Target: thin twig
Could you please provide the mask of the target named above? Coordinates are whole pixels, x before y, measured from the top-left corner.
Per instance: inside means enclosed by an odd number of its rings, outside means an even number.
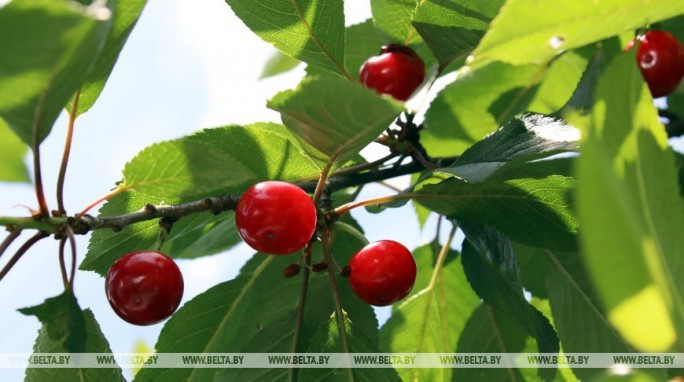
[[[72,144],[75,121],[77,117],[78,103],[80,96],[80,87],[74,97],[72,107],[69,113],[69,119],[63,154],[58,177],[56,194],[59,212],[62,214],[66,214],[66,210],[64,204],[63,195],[66,172],[68,164]]]
[[[35,243],[50,235],[42,231],[37,233],[32,237],[25,242],[10,259],[4,267],[0,271],[0,282],[6,275],[21,258]]]

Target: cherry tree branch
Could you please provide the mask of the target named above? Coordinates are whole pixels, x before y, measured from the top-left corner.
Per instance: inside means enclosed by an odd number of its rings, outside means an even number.
[[[110,229],[118,231],[130,225],[145,221],[162,218],[179,218],[196,213],[209,212],[216,214],[234,209],[240,197],[229,195],[213,196],[190,202],[174,205],[148,205],[140,210],[121,215],[96,217],[89,215],[70,217],[61,216],[38,219],[31,217],[12,217],[0,216],[0,226],[6,226],[15,229],[34,229],[48,233],[64,235],[64,226],[68,225],[72,229],[74,234],[81,235],[97,229]],[[426,170],[421,163],[413,161],[408,163],[399,165],[330,177],[325,184],[326,191],[330,193],[339,190],[385,180]],[[314,192],[318,185],[318,181],[296,183],[301,188],[310,193]],[[441,167],[448,166],[457,158],[449,158],[433,158],[431,162]]]

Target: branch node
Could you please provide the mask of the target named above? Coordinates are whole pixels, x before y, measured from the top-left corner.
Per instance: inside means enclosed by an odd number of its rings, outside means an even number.
[[[157,212],[157,208],[153,205],[148,203],[148,204],[145,205],[144,210],[147,214],[151,215],[155,215]]]

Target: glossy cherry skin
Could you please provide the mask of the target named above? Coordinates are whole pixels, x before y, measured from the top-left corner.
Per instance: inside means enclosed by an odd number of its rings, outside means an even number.
[[[159,252],[151,251],[141,251],[127,254],[117,260],[111,267],[106,277],[105,284],[106,295],[112,308],[123,320],[136,325],[150,325],[160,322],[172,315],[178,307],[182,299],[184,287],[183,277],[176,263],[169,257]]]
[[[416,263],[410,251],[404,246],[396,241],[382,240],[365,246],[352,257],[348,265],[350,272],[349,278],[350,286],[357,296],[370,305],[383,306],[389,305],[406,297],[413,287],[416,277]]]
[[[638,65],[645,80],[654,98],[661,97],[669,94],[676,89],[684,76],[684,48],[680,42],[671,34],[667,32],[654,30],[648,32],[641,37],[638,45],[636,57]]]
[[[244,241],[255,250],[275,255],[284,255],[300,250],[311,240],[316,229],[317,217],[317,211],[309,195],[297,186],[290,183],[279,181],[265,181],[251,186],[240,198],[236,208],[236,223],[238,232]]]
[[[373,89],[382,94],[388,94],[401,101],[406,101],[423,82],[425,75],[425,65],[421,58],[410,48],[402,45],[395,44],[391,44],[386,46],[383,46],[379,55],[370,58],[360,67],[359,78],[360,82],[367,88]]]

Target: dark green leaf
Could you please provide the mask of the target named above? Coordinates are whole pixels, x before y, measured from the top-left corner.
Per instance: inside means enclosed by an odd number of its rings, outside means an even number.
[[[504,233],[511,239],[527,245],[552,248],[562,250],[576,250],[576,234],[578,226],[570,206],[570,195],[574,185],[574,179],[560,176],[549,176],[539,179],[491,180],[475,184],[469,183],[453,178],[441,182],[435,185],[428,185],[418,191],[413,196],[419,203],[432,210],[447,217],[481,222],[489,225]]]
[[[582,46],[665,19],[684,13],[684,3],[667,0],[616,0],[596,2],[569,0],[558,0],[551,2],[541,2],[533,0],[512,0],[506,2],[474,53],[475,60],[474,65],[491,61],[502,61],[518,65],[523,64],[547,62],[554,56],[563,51]],[[587,28],[588,25],[601,27]]]
[[[83,314],[73,294],[69,292],[64,292],[58,296],[45,300],[41,305],[25,308],[19,310],[22,314],[36,316],[42,324],[48,339],[56,343],[68,352],[83,352],[85,347],[85,322]]]
[[[355,380],[378,381],[402,381],[394,368],[358,368],[352,369],[340,368],[334,369],[306,368],[299,371],[299,381],[348,381],[350,370]],[[313,335],[307,353],[344,353],[344,349],[339,336],[339,326],[336,314],[333,314],[328,323],[320,327]],[[379,353],[377,342],[370,339],[361,331],[357,330],[356,326],[349,318],[345,317],[345,329],[349,339],[349,349],[351,353]]]
[[[415,0],[371,0],[371,9],[375,26],[391,38],[393,42],[400,43],[404,45],[414,45],[421,42],[420,36],[411,23],[418,2]]]
[[[480,304],[468,319],[458,341],[457,353],[537,353],[536,343],[529,337],[524,328],[504,314],[496,314],[494,309],[486,304]],[[453,372],[452,381],[521,381],[535,378],[534,369],[502,368],[457,368]]]
[[[580,138],[580,133],[578,129],[560,120],[535,114],[529,114],[514,119],[495,132],[472,146],[464,152],[452,166],[440,169],[439,171],[457,176],[469,182],[482,182],[495,172],[505,166],[510,167],[516,164],[560,153],[569,152],[577,149]]]
[[[25,0],[11,2],[0,9],[0,90],[0,115],[17,135],[28,145],[33,145],[33,130],[38,129],[40,142],[48,135],[59,113],[85,79],[93,62],[101,48],[110,24],[110,11],[98,2],[88,8],[67,0],[52,1],[48,0]]]
[[[261,79],[270,77],[287,72],[293,69],[302,62],[298,60],[286,55],[279,51],[276,51],[266,62],[260,76]]]
[[[78,106],[77,115],[84,113],[90,109],[100,95],[125,43],[133,29],[147,1],[148,0],[117,0],[114,2],[113,15],[110,28],[103,47],[96,59],[91,70],[81,88]]]
[[[413,19],[413,25],[438,59],[441,67],[445,67],[452,61],[463,59],[475,48],[488,28],[490,21],[494,18],[504,0],[482,1],[454,0],[429,0],[421,2]]]
[[[455,353],[459,336],[463,333],[467,319],[479,304],[479,298],[472,290],[465,277],[462,266],[457,260],[458,252],[449,251],[446,263],[437,272],[434,285],[429,285],[435,271],[435,260],[440,249],[437,243],[422,246],[412,251],[417,263],[418,276],[410,296],[395,305],[391,317],[381,329],[381,347],[384,352],[391,353]],[[399,368],[398,371],[404,380],[451,381],[452,369]]]
[[[350,77],[344,68],[344,49],[345,51],[343,0],[301,0],[287,1],[265,0],[225,0],[234,12],[254,33],[286,54],[311,65],[317,66],[329,71]]]
[[[457,80],[443,89],[432,103],[426,114],[425,121],[427,128],[421,132],[421,142],[433,157],[459,155],[467,148],[507,122],[517,114],[526,110],[535,93],[537,82],[542,78],[546,68],[541,66],[532,65],[516,67],[500,63],[495,63],[472,73],[459,73]]]
[[[512,244],[505,236],[487,226],[461,221],[460,226],[465,232],[467,239],[463,245],[462,262],[467,279],[475,291],[485,302],[493,307],[497,316],[506,316],[536,339],[538,349],[540,353],[557,353],[559,349],[559,341],[555,331],[546,317],[526,301],[523,292],[518,263]],[[539,369],[538,375],[546,380],[553,380],[556,369]]]
[[[587,121],[588,138],[583,144],[577,170],[579,187],[577,191],[578,213],[582,228],[581,242],[583,258],[605,308],[610,322],[632,346],[641,351],[665,351],[678,341],[684,344],[684,279],[678,276],[684,269],[684,263],[681,233],[684,229],[684,204],[680,195],[674,158],[650,94],[634,61],[636,55],[633,50],[613,60],[599,81],[595,105]]]
[[[297,90],[290,90],[279,93],[268,102],[268,107],[280,112],[284,123],[291,131],[305,143],[310,155],[323,161],[333,157],[341,164],[350,159],[382,133],[398,115],[402,108],[401,104],[387,97],[383,97],[357,84],[341,79],[326,77],[311,77],[303,80]]]
[[[19,310],[25,314],[37,316],[42,324],[33,348],[33,353],[111,353],[111,349],[98,324],[90,310],[82,311],[72,293],[66,292],[56,297],[48,299],[41,305]],[[67,368],[27,368],[25,380],[33,382],[76,381],[94,382],[105,381],[125,381],[120,368],[95,368],[89,369]]]
[[[28,170],[24,162],[24,158],[27,153],[27,147],[25,143],[21,141],[17,135],[10,129],[4,121],[0,117],[0,180],[14,182],[30,182],[30,178]]]
[[[230,126],[208,130],[177,140],[156,144],[144,150],[124,168],[124,180],[119,186],[124,192],[110,199],[99,212],[104,216],[112,216],[139,210],[149,204],[180,203],[226,193],[238,195],[251,184],[268,179],[277,179],[292,181],[315,179],[319,171],[318,165],[303,153],[301,147],[283,126],[272,124],[257,124],[248,126]],[[234,224],[234,215],[230,212],[215,216],[208,212],[184,218],[175,223],[163,249],[172,257],[197,257],[213,254],[230,247],[239,241]],[[107,230],[97,230],[92,235],[88,253],[80,268],[105,274],[108,268],[119,256],[130,251],[153,248],[159,230],[157,221],[147,221],[126,227],[118,233]]]

